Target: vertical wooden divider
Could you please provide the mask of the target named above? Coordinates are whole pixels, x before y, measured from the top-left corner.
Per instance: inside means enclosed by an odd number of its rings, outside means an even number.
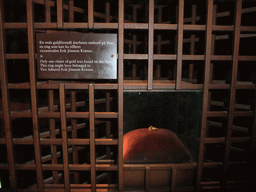
[[[119,179],[119,192],[123,191],[123,90],[124,66],[123,64],[124,60],[124,0],[119,0],[118,27],[118,163],[119,175],[118,173]]]
[[[105,19],[106,23],[110,23],[111,22],[111,18],[109,17],[111,17],[110,12],[110,3],[108,0],[105,4]]]
[[[111,110],[111,95],[109,91],[106,94],[106,112],[110,112]],[[110,138],[111,136],[111,123],[108,119],[106,122],[106,138]],[[108,145],[106,148],[106,151],[107,159],[110,159],[111,157],[111,149]],[[110,174],[108,174],[107,179],[108,180],[108,184],[110,184],[111,180],[111,178]]]
[[[135,33],[132,37],[133,43],[133,49],[132,49],[134,54],[138,53],[137,52],[137,36]],[[136,62],[137,64],[136,60],[135,63],[132,63],[132,79],[134,79],[135,81],[137,74],[137,66]],[[134,5],[133,6],[133,23],[137,23],[137,11],[138,7]]]
[[[4,17],[4,8],[3,1],[0,1],[0,55],[1,53],[0,62],[0,74],[1,90],[2,94],[3,112],[4,124],[5,132],[5,136],[7,152],[8,168],[9,168],[10,186],[13,191],[17,191],[17,184],[15,168],[14,150],[13,141],[13,137],[11,129],[11,121],[9,105],[9,98],[8,85],[7,70],[6,61],[5,46],[6,46],[5,42],[5,38]]]
[[[62,28],[63,26],[63,0],[57,0],[57,26],[58,28]]]
[[[94,86],[95,85],[91,84],[89,86],[89,114],[90,132],[90,157],[91,175],[91,190],[92,192],[96,192],[96,163],[95,146],[95,118],[94,101]]]
[[[137,74],[137,62],[135,61],[133,61],[132,68],[132,79],[135,80],[136,80]],[[133,53],[136,54],[137,50],[137,35],[133,35]]]
[[[152,90],[153,88],[153,66],[154,42],[154,1],[150,0],[149,1],[149,11],[148,32],[148,90]]]
[[[157,54],[161,54],[162,41],[162,37],[161,35],[157,35]],[[156,78],[158,81],[161,77],[161,64],[157,63],[156,68]],[[162,23],[162,12],[163,6],[158,6],[158,22],[159,24]]]
[[[144,41],[144,53],[147,54],[148,54],[148,38],[149,37],[145,36]],[[147,6],[145,9],[145,23],[148,23],[149,13],[148,14],[149,10],[149,9]],[[149,66],[145,65],[144,66],[143,72],[144,72],[143,74],[145,79],[148,75],[147,73],[148,69],[148,67]]]
[[[221,187],[225,187],[227,183],[227,174],[229,166],[229,161],[230,151],[231,141],[233,126],[234,112],[235,108],[236,92],[237,77],[238,71],[239,48],[240,38],[241,21],[242,5],[242,0],[237,0],[236,3],[236,11],[234,25],[234,40],[232,68],[232,76],[230,88],[230,96],[228,116],[228,124],[227,129],[228,127],[225,143],[225,155],[223,165],[224,169],[223,170],[223,177],[221,181]]]
[[[217,15],[217,5],[214,5],[213,8],[213,22],[212,20],[213,25],[216,25]],[[213,82],[213,75],[214,65],[211,61],[211,67],[209,77],[209,83],[212,84]],[[216,35],[214,34],[212,34],[212,49],[211,54],[214,55],[215,53],[215,47]],[[211,97],[211,93],[208,95],[210,96],[209,99],[212,98]],[[209,105],[210,104],[210,100],[209,101]]]
[[[46,20],[45,18],[46,23],[50,23],[51,21],[51,9],[50,0],[45,0],[45,12]],[[48,90],[48,100],[49,112],[54,112],[54,91],[52,90]],[[55,124],[55,119],[50,117],[49,122],[50,138],[52,139],[56,139]],[[52,165],[53,164],[58,164],[57,153],[57,146],[55,145],[51,145]],[[54,184],[58,184],[59,182],[58,171],[53,171],[53,182]],[[53,81],[49,80],[48,83],[50,83]]]
[[[34,24],[34,15],[33,4],[33,0],[28,0],[26,1],[27,9],[27,22],[28,44],[28,51],[29,61],[30,83],[31,105],[32,118],[33,126],[33,135],[34,139],[35,157],[36,162],[37,178],[38,188],[39,192],[44,190],[43,180],[42,165],[42,161],[40,143],[39,121],[38,120],[37,98],[37,85],[36,74],[35,53],[35,45]]]
[[[46,21],[45,19],[46,23],[50,23],[51,21],[51,9],[50,0],[45,0],[45,11]]]
[[[177,167],[172,167],[171,172],[171,192],[175,192],[176,187],[177,175]]]
[[[72,90],[71,93],[71,112],[76,112],[76,91]],[[76,139],[77,137],[77,121],[76,119],[72,119],[71,121],[72,135],[72,139]],[[73,148],[73,164],[78,164],[78,147],[74,145],[72,146]],[[79,182],[79,172],[75,172],[74,175],[74,179],[76,184],[80,183]]]
[[[216,35],[214,34],[212,34],[211,52],[211,55],[214,55],[215,53],[215,47]],[[213,73],[214,65],[211,61],[210,65],[209,82],[209,84],[212,84],[213,82]],[[212,24],[215,25],[216,25],[217,13],[217,5],[213,5],[213,19]],[[208,107],[207,111],[210,111],[211,105],[212,94],[211,91],[209,91],[208,96]],[[210,122],[208,118],[206,121],[207,121],[205,133],[205,137],[208,137],[208,134],[209,130],[208,129],[210,125],[209,126]],[[204,151],[207,151],[207,146],[204,146]],[[206,156],[206,153],[204,153],[203,160]]]
[[[145,170],[145,192],[150,192],[150,185],[151,171],[150,166],[147,166]]]
[[[70,177],[69,168],[68,149],[68,142],[67,129],[66,110],[65,91],[65,86],[64,84],[60,84],[59,87],[60,109],[61,121],[62,143],[63,158],[64,176],[64,181],[65,191],[68,192],[70,191]]]
[[[94,4],[93,0],[88,0],[88,26],[89,28],[93,28],[94,26]]]
[[[181,89],[182,71],[182,64],[183,46],[183,31],[184,13],[184,0],[179,0],[178,17],[178,37],[177,54],[177,67],[176,72],[177,70],[176,79],[176,89]]]
[[[190,38],[190,55],[194,55],[195,53],[195,36],[193,33]],[[192,9],[191,24],[194,25],[196,24],[196,10],[197,6],[196,5],[192,5]],[[193,75],[194,67],[194,63],[190,63],[189,68],[189,82],[192,83],[193,83]]]
[[[69,0],[69,22],[73,23],[74,21],[74,0]]]
[[[206,42],[205,63],[204,83],[203,92],[203,96],[202,115],[201,132],[200,139],[198,163],[197,178],[197,183],[196,187],[197,191],[200,191],[201,187],[201,183],[203,167],[204,159],[205,144],[205,140],[207,125],[207,117],[209,94],[209,79],[210,81],[208,74],[210,74],[211,53],[213,52],[211,51],[212,45],[212,30],[213,22],[212,24],[213,18],[213,0],[208,0],[207,3],[207,13],[206,34]]]
[[[109,0],[107,0],[105,4],[105,21],[106,23],[110,23],[111,21],[111,15],[110,6],[111,8]],[[111,32],[110,29],[107,29],[107,33],[110,33]]]
[[[49,112],[54,112],[54,92],[53,90],[49,90],[48,93],[48,98]],[[49,122],[50,138],[52,139],[56,139],[55,124],[55,119],[50,117]],[[52,164],[58,164],[57,157],[57,149],[56,145],[51,145]],[[53,175],[54,183],[57,184],[59,179],[58,176],[58,171],[53,171]],[[50,83],[53,81],[48,81],[48,83]]]
[[[174,52],[177,56],[178,44],[178,34],[176,34],[175,37],[175,48]],[[173,70],[174,74],[174,80],[178,79],[177,78],[177,64],[178,63],[174,64]],[[179,21],[178,22],[179,16],[179,5],[176,5],[176,22],[178,23]],[[178,28],[178,24],[177,25]],[[177,58],[176,59],[177,61]]]

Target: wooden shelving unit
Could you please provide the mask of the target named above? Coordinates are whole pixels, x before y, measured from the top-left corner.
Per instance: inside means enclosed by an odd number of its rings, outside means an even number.
[[[254,188],[256,121],[255,110],[256,54],[255,56],[256,28],[254,20],[256,13],[256,2],[243,0],[226,1],[210,0],[200,1],[180,0],[176,1],[94,0],[83,1],[73,0],[2,0],[0,4],[0,53],[1,57],[0,70],[1,93],[0,102],[0,147],[1,151],[0,166],[0,177],[3,189],[21,191],[124,191],[124,172],[128,170],[143,171],[146,177],[144,191],[150,191],[150,184],[147,180],[150,176],[151,170],[169,170],[172,177],[169,188],[162,191],[198,191],[214,189],[226,190],[239,189],[250,189]],[[188,165],[167,164],[145,165],[123,164],[123,92],[154,92],[171,90],[203,90],[201,118],[201,130],[198,139],[198,159]],[[37,57],[35,33],[52,33],[57,31],[63,31],[71,33],[115,33],[118,37],[118,80],[42,80],[37,78],[36,61]],[[178,173],[187,169],[195,172],[195,180],[191,186],[183,186],[176,182]],[[22,155],[22,151],[27,151],[29,155]]]

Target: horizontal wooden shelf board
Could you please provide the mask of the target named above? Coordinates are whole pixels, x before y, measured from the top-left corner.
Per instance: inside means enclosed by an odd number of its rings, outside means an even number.
[[[143,90],[147,89],[147,80],[124,80],[124,90]],[[175,80],[153,80],[153,88],[156,89],[175,89]],[[183,81],[181,83],[181,89],[203,89],[203,84],[194,84]],[[119,85],[115,84],[95,84],[94,86],[97,91],[97,89],[112,90],[117,90]],[[38,83],[37,89],[59,89],[59,83]],[[255,89],[255,85],[251,82],[240,82],[238,81],[236,85],[236,89]],[[9,83],[8,88],[11,89],[30,89],[30,87],[29,83],[22,83],[18,84]],[[230,84],[217,83],[215,84],[209,84],[209,89],[228,89],[230,88]],[[71,90],[74,89],[79,90],[88,89],[88,84],[78,84],[76,85],[69,86],[66,88]]]
[[[203,165],[204,168],[213,168],[220,167],[224,164],[221,162],[204,162]]]
[[[213,137],[209,138],[210,137],[206,138],[205,139],[205,143],[208,144],[221,143],[225,143],[226,139],[225,137]],[[250,142],[250,137],[232,137],[231,139],[231,143],[245,143]]]
[[[117,139],[107,138],[96,138],[95,141],[95,145],[118,145],[118,141]],[[13,138],[13,140],[12,140],[14,145],[34,145],[34,139],[32,138]],[[62,145],[63,141],[62,139],[41,138],[40,138],[40,144],[43,145]],[[87,139],[68,139],[68,145],[82,145],[80,146],[86,145],[90,145],[90,140],[89,138]],[[5,138],[1,138],[0,140],[0,144],[6,144],[6,140]]]
[[[63,29],[82,29],[87,28],[89,27],[88,22],[64,22],[63,25]],[[153,24],[153,29],[158,30],[176,30],[178,29],[177,24],[161,23],[157,23]],[[57,22],[46,23],[44,22],[35,22],[34,24],[34,28],[37,29],[54,29],[58,28],[58,26]],[[148,30],[148,23],[137,23],[127,22],[123,24],[125,30],[126,29],[143,29]],[[26,22],[11,22],[7,23],[4,23],[4,28],[9,29],[20,29],[27,28],[28,26]],[[118,23],[100,23],[94,22],[94,29],[118,29]],[[206,25],[202,25],[184,24],[183,26],[183,30],[186,31],[205,31],[206,29]],[[213,25],[212,27],[212,31],[232,31],[234,30],[234,26],[232,25]],[[256,31],[256,27],[252,26],[241,26],[241,31],[255,32]]]
[[[89,164],[69,164],[69,170],[72,171],[90,171],[91,165]],[[118,171],[118,165],[102,164],[96,164],[96,171]],[[64,168],[63,164],[42,164],[42,169],[45,170],[49,170],[51,171],[56,170],[60,170],[58,171],[64,170]],[[15,169],[18,170],[36,170],[36,164],[15,164]],[[9,168],[8,164],[0,164],[0,169],[9,169]]]
[[[38,82],[37,85],[37,89],[59,89],[59,84],[65,84],[65,89],[68,90],[78,90],[89,89],[89,87],[90,83],[69,83],[61,81],[62,82],[55,81],[51,83],[43,82]],[[117,83],[113,83],[99,84],[95,83],[97,84],[92,84],[94,85],[94,89],[107,90],[116,90],[118,89],[118,85]],[[30,89],[30,84],[28,83],[9,83],[8,86],[9,89]]]

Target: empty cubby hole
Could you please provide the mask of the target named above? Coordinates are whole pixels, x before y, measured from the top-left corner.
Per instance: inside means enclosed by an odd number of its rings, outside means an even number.
[[[155,5],[154,14],[155,14],[154,21],[156,23],[161,23],[176,24],[177,22],[177,13],[178,15],[177,6],[178,5],[177,1],[173,1],[157,0],[159,1],[155,1]]]
[[[0,169],[0,181],[1,189],[4,190],[6,189],[8,191],[10,187],[10,181],[9,170]]]
[[[148,21],[148,9],[145,7],[141,6],[142,3],[148,3],[146,2],[136,1],[133,1],[125,3],[124,10],[124,22],[127,23],[144,23]]]
[[[116,171],[97,171],[96,174],[96,184],[117,184],[113,186],[111,187],[117,189],[118,177],[118,172]]]
[[[88,22],[88,16],[87,11],[84,11],[88,9],[80,9],[82,10],[78,12],[74,12],[74,22],[82,22],[80,23],[84,22]],[[83,2],[88,2],[86,1],[80,1]]]
[[[69,145],[68,148],[68,163],[71,164],[77,165],[80,164],[90,164],[90,146],[88,145]],[[63,151],[60,151],[61,155],[60,161],[63,161]]]
[[[11,125],[12,133],[14,138],[33,137],[33,125],[32,118],[26,117],[19,117],[21,118],[17,118],[13,120],[12,119]]]
[[[230,61],[212,61],[211,64],[211,70],[212,76],[210,80],[212,84],[230,84],[232,77],[232,62]]]
[[[242,192],[244,188],[244,186],[242,183],[252,182],[251,181],[255,174],[253,171],[253,169],[249,168],[249,166],[247,163],[241,162],[237,164],[234,163],[233,165],[231,162],[228,168],[227,175],[227,180],[233,182],[233,183],[235,182],[236,183],[235,188],[239,190],[239,188]],[[230,187],[234,187],[233,188],[235,187],[231,185]],[[238,173],[240,174],[237,174]],[[249,186],[248,187],[249,189]]]
[[[36,170],[17,170],[16,173],[17,183],[17,187],[23,189],[28,188],[36,185],[34,184],[37,184],[37,174]]]
[[[204,160],[206,162],[222,162],[224,161],[225,153],[225,144],[219,143],[213,143],[215,144],[210,143],[212,144],[207,144],[205,147],[206,150]]]
[[[42,164],[63,164],[63,153],[62,146],[60,145],[41,145],[41,150]],[[73,150],[69,149],[69,153],[73,152],[71,151]]]
[[[212,35],[215,41],[214,42],[214,50],[212,50],[214,55],[232,55],[233,53],[233,43],[234,37],[233,32],[229,32],[215,31],[212,34]]]
[[[222,137],[226,137],[227,131],[226,127],[227,125],[227,119],[224,117],[209,117],[208,120],[208,129],[206,135],[208,137],[213,138]]]
[[[255,26],[256,24],[256,22],[255,24],[253,17],[254,19],[256,15],[256,11],[255,13],[254,9],[256,6],[256,2],[254,1],[243,1],[242,8],[241,25],[244,26]]]
[[[89,134],[90,127],[89,118],[67,118],[66,125],[67,133],[67,137],[70,139],[77,139],[75,138],[85,139],[89,138],[90,132]],[[62,134],[60,129],[60,137],[62,137]]]
[[[57,4],[56,0],[52,1],[55,3],[50,7],[51,18],[51,22],[57,22]]]
[[[194,84],[201,84],[203,82],[204,72],[204,61],[198,60],[185,60],[187,61],[183,61],[182,68],[182,81],[184,82],[188,82]]]
[[[89,112],[89,94],[88,89],[82,89],[76,90],[70,89],[72,90],[67,90],[65,91],[66,95],[66,100],[65,98],[66,104],[66,111],[75,112]]]
[[[155,60],[154,63],[154,71],[153,69],[154,80],[175,80],[176,66],[176,61],[174,60]]]
[[[124,79],[127,80],[146,80],[148,77],[148,60],[124,60]]]
[[[29,73],[30,75],[29,69],[29,65],[28,60],[24,59],[24,60],[11,59],[13,60],[8,59],[6,63],[7,67],[7,71],[8,81],[10,83],[28,83],[30,80],[30,78]]]
[[[241,84],[250,85],[254,84],[256,82],[256,78],[255,74],[256,70],[256,66],[254,61],[239,61],[238,66],[237,84]]]
[[[229,90],[221,89],[217,89],[215,90],[211,90],[210,93],[210,111],[228,111],[229,105],[230,94]]]
[[[250,137],[251,133],[252,135],[252,131],[254,124],[254,120],[252,116],[240,116],[242,117],[237,116],[239,117],[234,117],[233,122],[232,137]]]
[[[0,160],[0,164],[7,164],[8,163],[7,156],[7,149],[6,145],[2,144],[0,144],[0,149],[1,153]]]
[[[15,29],[6,29],[5,34],[5,38],[7,43],[8,42],[6,45],[6,52],[8,55],[8,53],[12,54],[17,53],[28,53],[28,40],[27,29],[17,29],[13,28]]]
[[[24,145],[20,144],[18,145],[14,145],[13,150],[14,148],[14,162],[17,164],[35,164],[35,150],[33,145]]]
[[[28,89],[10,89],[9,92],[9,110],[12,111],[23,111],[30,110],[31,108],[31,101],[30,90]]]
[[[101,119],[95,119],[95,137],[98,138],[102,138],[117,139],[118,137],[118,120],[115,118],[103,118]]]
[[[254,107],[255,103],[255,90],[251,89],[237,89],[236,92],[236,99],[235,106],[235,110],[240,111],[252,111]]]
[[[204,55],[205,53],[205,33],[204,31],[184,31],[183,38],[183,54],[186,55]]]
[[[117,104],[118,100],[117,91],[109,90],[95,90],[95,95],[94,102],[95,112],[117,112]]]
[[[70,180],[70,183],[73,184],[90,184],[90,171],[83,171],[80,170],[76,171],[70,171],[70,177],[69,175]]]
[[[116,145],[96,145],[95,149],[96,153],[96,164],[117,164],[118,158],[118,146]]]
[[[235,1],[221,1],[215,0],[214,3],[214,4],[216,7],[217,14],[216,15],[216,25],[228,25],[230,26],[234,24],[235,18],[235,13],[236,5]]]
[[[10,0],[4,2],[4,11],[6,14],[4,16],[4,21],[7,22],[26,22],[27,20],[26,6],[26,2],[22,1]]]
[[[206,19],[205,15],[207,15],[207,5],[206,1],[197,1],[185,0],[184,3],[184,23],[187,24],[192,24],[192,18],[194,15],[195,14],[196,18],[196,24],[201,25],[205,25],[206,23]],[[194,11],[195,9],[195,13],[194,13],[193,9]]]
[[[46,22],[46,18],[45,14],[46,16],[45,9],[45,5],[43,4],[38,3],[34,3],[34,22]]]
[[[254,50],[256,49],[255,38],[256,40],[256,33],[254,32],[255,33],[249,32],[250,33],[246,32],[241,32],[240,37],[239,51],[239,55],[244,56],[255,56]]]
[[[63,171],[51,170],[49,170],[45,171],[47,170],[43,171],[43,177],[44,183],[49,185],[52,184],[60,184],[62,182],[63,184],[63,179],[64,175]]]
[[[202,181],[205,182],[218,181],[216,182],[220,181],[223,171],[224,170],[220,167],[215,167],[213,168],[204,168],[202,171]]]
[[[177,40],[177,33],[176,31],[168,30],[155,30],[154,33],[154,54],[174,54],[176,53],[177,45],[176,38]]]
[[[137,29],[135,30],[127,29],[125,30],[124,31],[124,53],[127,54],[147,54],[148,48],[147,49],[148,35],[148,30]]]
[[[249,158],[250,144],[249,142],[246,142],[242,143],[232,143],[230,147],[230,154],[229,161],[232,162],[247,162]]]

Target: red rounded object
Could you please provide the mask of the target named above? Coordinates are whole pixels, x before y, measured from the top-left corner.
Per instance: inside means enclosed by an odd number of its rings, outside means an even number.
[[[190,152],[174,132],[166,129],[159,129],[151,131],[147,128],[140,128],[142,129],[137,129],[129,132],[124,135],[123,140],[123,159],[125,163],[179,163],[192,162],[192,158]]]

